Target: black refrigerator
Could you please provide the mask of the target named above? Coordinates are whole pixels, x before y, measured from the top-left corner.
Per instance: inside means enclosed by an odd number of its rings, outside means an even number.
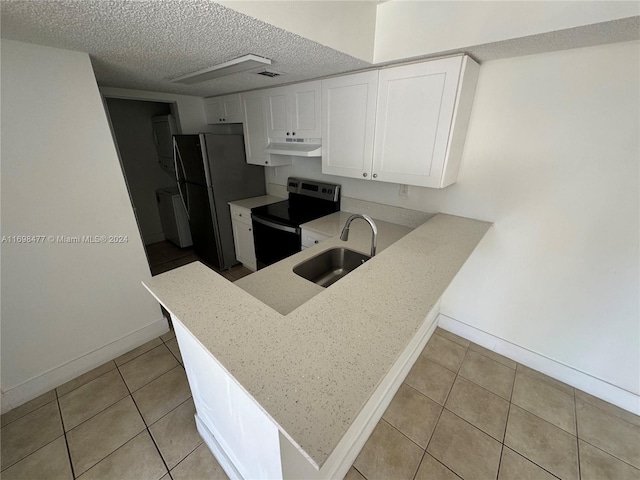
[[[236,264],[231,217],[228,202],[266,194],[264,167],[246,164],[243,135],[223,135],[203,133],[191,135],[173,135],[174,155],[178,188],[188,216],[195,254],[205,263],[220,270],[227,269]]]

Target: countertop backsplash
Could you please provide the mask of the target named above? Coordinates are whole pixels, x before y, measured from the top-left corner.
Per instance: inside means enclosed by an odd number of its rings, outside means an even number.
[[[342,196],[341,201],[341,211],[366,214],[376,219],[405,226],[412,228],[416,228],[425,222],[435,214],[388,205]],[[289,196],[285,185],[269,183],[267,189],[267,194],[285,198]]]
[[[405,226],[412,228],[416,228],[436,214],[431,213],[407,209],[399,207],[361,200],[348,197],[342,197],[341,202],[341,210],[352,213],[359,213],[366,214],[376,219]]]

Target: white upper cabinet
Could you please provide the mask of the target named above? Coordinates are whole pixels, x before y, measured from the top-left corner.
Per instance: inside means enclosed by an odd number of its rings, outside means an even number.
[[[243,119],[241,101],[239,94],[233,94],[224,96],[209,98],[205,99],[205,108],[207,123],[209,124],[232,123],[241,123]]]
[[[268,146],[267,115],[267,90],[259,90],[241,94],[242,117],[245,147],[247,163],[251,164],[267,166],[278,166],[291,164],[291,158],[279,155],[271,155],[265,151]]]
[[[379,75],[373,160],[372,179],[387,182],[441,188],[456,182],[479,68],[473,60],[466,56],[448,58],[380,70]]]
[[[370,71],[361,73],[331,78],[322,81],[322,173],[360,178],[370,178],[372,168],[378,71]]]
[[[270,89],[266,92],[267,112],[267,129],[269,138],[321,138],[321,81],[313,81]]]

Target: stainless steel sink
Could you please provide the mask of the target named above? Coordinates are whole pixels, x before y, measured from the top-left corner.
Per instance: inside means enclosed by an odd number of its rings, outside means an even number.
[[[358,267],[371,258],[370,256],[345,248],[334,248],[323,252],[301,263],[293,268],[293,272],[302,277],[323,287],[328,287]]]

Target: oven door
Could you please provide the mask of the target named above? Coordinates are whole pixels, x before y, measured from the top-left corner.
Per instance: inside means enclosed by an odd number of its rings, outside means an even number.
[[[260,217],[252,214],[255,250],[257,263],[257,268],[259,269],[277,262],[289,256],[301,251],[301,229],[298,227],[293,227],[279,224]]]

